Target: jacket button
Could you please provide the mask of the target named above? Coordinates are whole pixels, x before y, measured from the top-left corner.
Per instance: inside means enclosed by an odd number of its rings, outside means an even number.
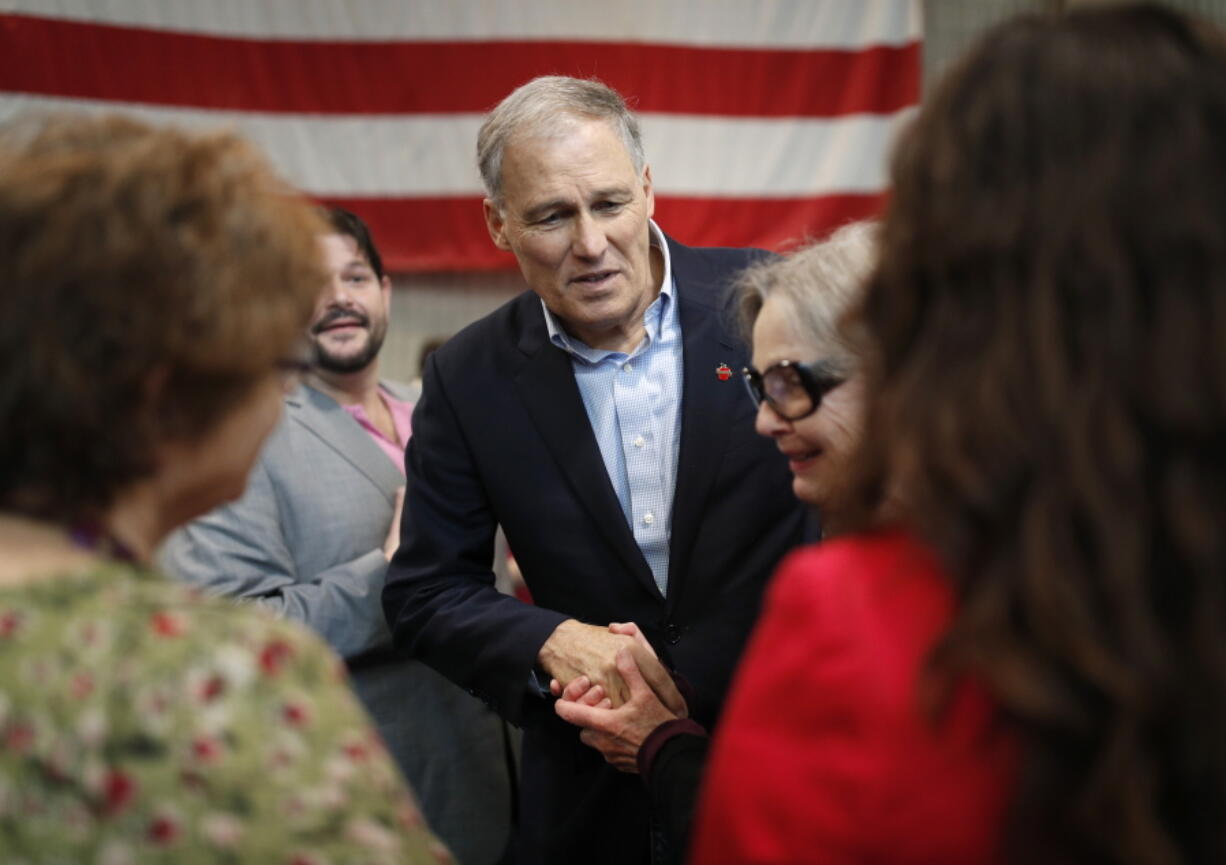
[[[676,624],[670,623],[665,627],[665,633],[667,641],[670,645],[676,645],[681,640],[681,630]]]

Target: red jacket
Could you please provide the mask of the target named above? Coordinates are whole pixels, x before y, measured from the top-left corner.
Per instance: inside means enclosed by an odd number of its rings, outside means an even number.
[[[987,696],[970,682],[961,687],[940,721],[929,721],[916,692],[917,676],[952,615],[951,590],[934,558],[909,536],[894,533],[832,541],[796,552],[783,563],[769,591],[766,609],[737,673],[731,696],[714,742],[693,839],[691,862],[700,865],[763,863],[867,863],[964,865],[997,862],[1001,823],[1014,777],[1017,747],[1012,736],[1001,730]]]

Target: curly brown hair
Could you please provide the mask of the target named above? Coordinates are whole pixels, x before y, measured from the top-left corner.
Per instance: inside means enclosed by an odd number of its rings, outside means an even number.
[[[326,230],[317,212],[277,177],[257,149],[231,132],[195,134],[118,117],[64,116],[17,121],[0,130],[0,414],[0,509],[64,523],[99,518],[121,488],[152,473],[155,445],[161,441],[193,439],[210,430],[300,339],[324,279],[316,237]]]
[[[1226,863],[1226,297],[1226,53],[1220,36],[1172,11],[1153,6],[1128,6],[1014,20],[991,32],[940,85],[898,147],[879,263],[862,308],[870,386],[869,431],[858,489],[866,515],[897,494],[902,519],[942,555],[959,599],[956,615],[928,670],[945,687],[967,673],[984,681],[1022,736],[1026,753],[1004,849],[1018,863]]]

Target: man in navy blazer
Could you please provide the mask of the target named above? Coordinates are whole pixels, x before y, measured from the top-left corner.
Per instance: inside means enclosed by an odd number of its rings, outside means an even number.
[[[408,483],[400,543],[382,597],[397,642],[524,728],[520,812],[513,861],[534,865],[651,862],[650,813],[640,780],[611,768],[552,712],[550,681],[563,685],[584,674],[617,704],[629,693],[614,664],[617,651],[629,648],[663,700],[681,703],[666,667],[686,683],[689,716],[709,727],[715,722],[738,657],[758,611],[763,586],[782,554],[806,538],[806,515],[792,495],[788,466],[769,441],[753,433],[755,408],[738,379],[748,357],[724,305],[728,280],[756,256],[747,250],[689,248],[665,237],[653,221],[654,195],[636,120],[616,93],[598,82],[552,77],[533,80],[511,94],[487,117],[478,139],[478,158],[487,190],[484,212],[494,244],[515,254],[530,290],[452,338],[428,361],[407,454]],[[495,530],[501,523],[536,604],[530,605],[495,591],[491,569]],[[660,656],[658,663],[629,637],[609,631],[611,622],[635,622]]]

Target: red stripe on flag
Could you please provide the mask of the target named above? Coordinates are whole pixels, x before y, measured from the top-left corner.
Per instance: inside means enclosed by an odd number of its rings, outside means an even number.
[[[514,257],[494,248],[486,229],[479,197],[385,199],[363,198],[328,199],[332,203],[354,211],[369,224],[388,270],[397,272],[500,270],[515,268]],[[700,242],[704,245],[741,247],[752,246],[782,251],[806,240],[818,238],[845,222],[876,216],[883,205],[883,194],[766,199],[657,198],[656,219],[665,232],[685,243]]]
[[[756,247],[785,252],[802,243],[823,237],[836,228],[851,221],[873,218],[881,214],[886,197],[885,193],[874,193],[767,199],[658,197],[655,218],[661,228],[679,241],[709,246]]]
[[[543,73],[598,77],[633,99],[636,110],[700,115],[829,117],[857,113],[890,113],[919,101],[919,44],[851,50],[753,50],[633,43],[563,42],[400,42],[394,43],[251,40],[9,15],[0,15],[0,90],[92,99],[243,111],[354,114],[425,113],[479,113],[490,109],[515,85]]]

